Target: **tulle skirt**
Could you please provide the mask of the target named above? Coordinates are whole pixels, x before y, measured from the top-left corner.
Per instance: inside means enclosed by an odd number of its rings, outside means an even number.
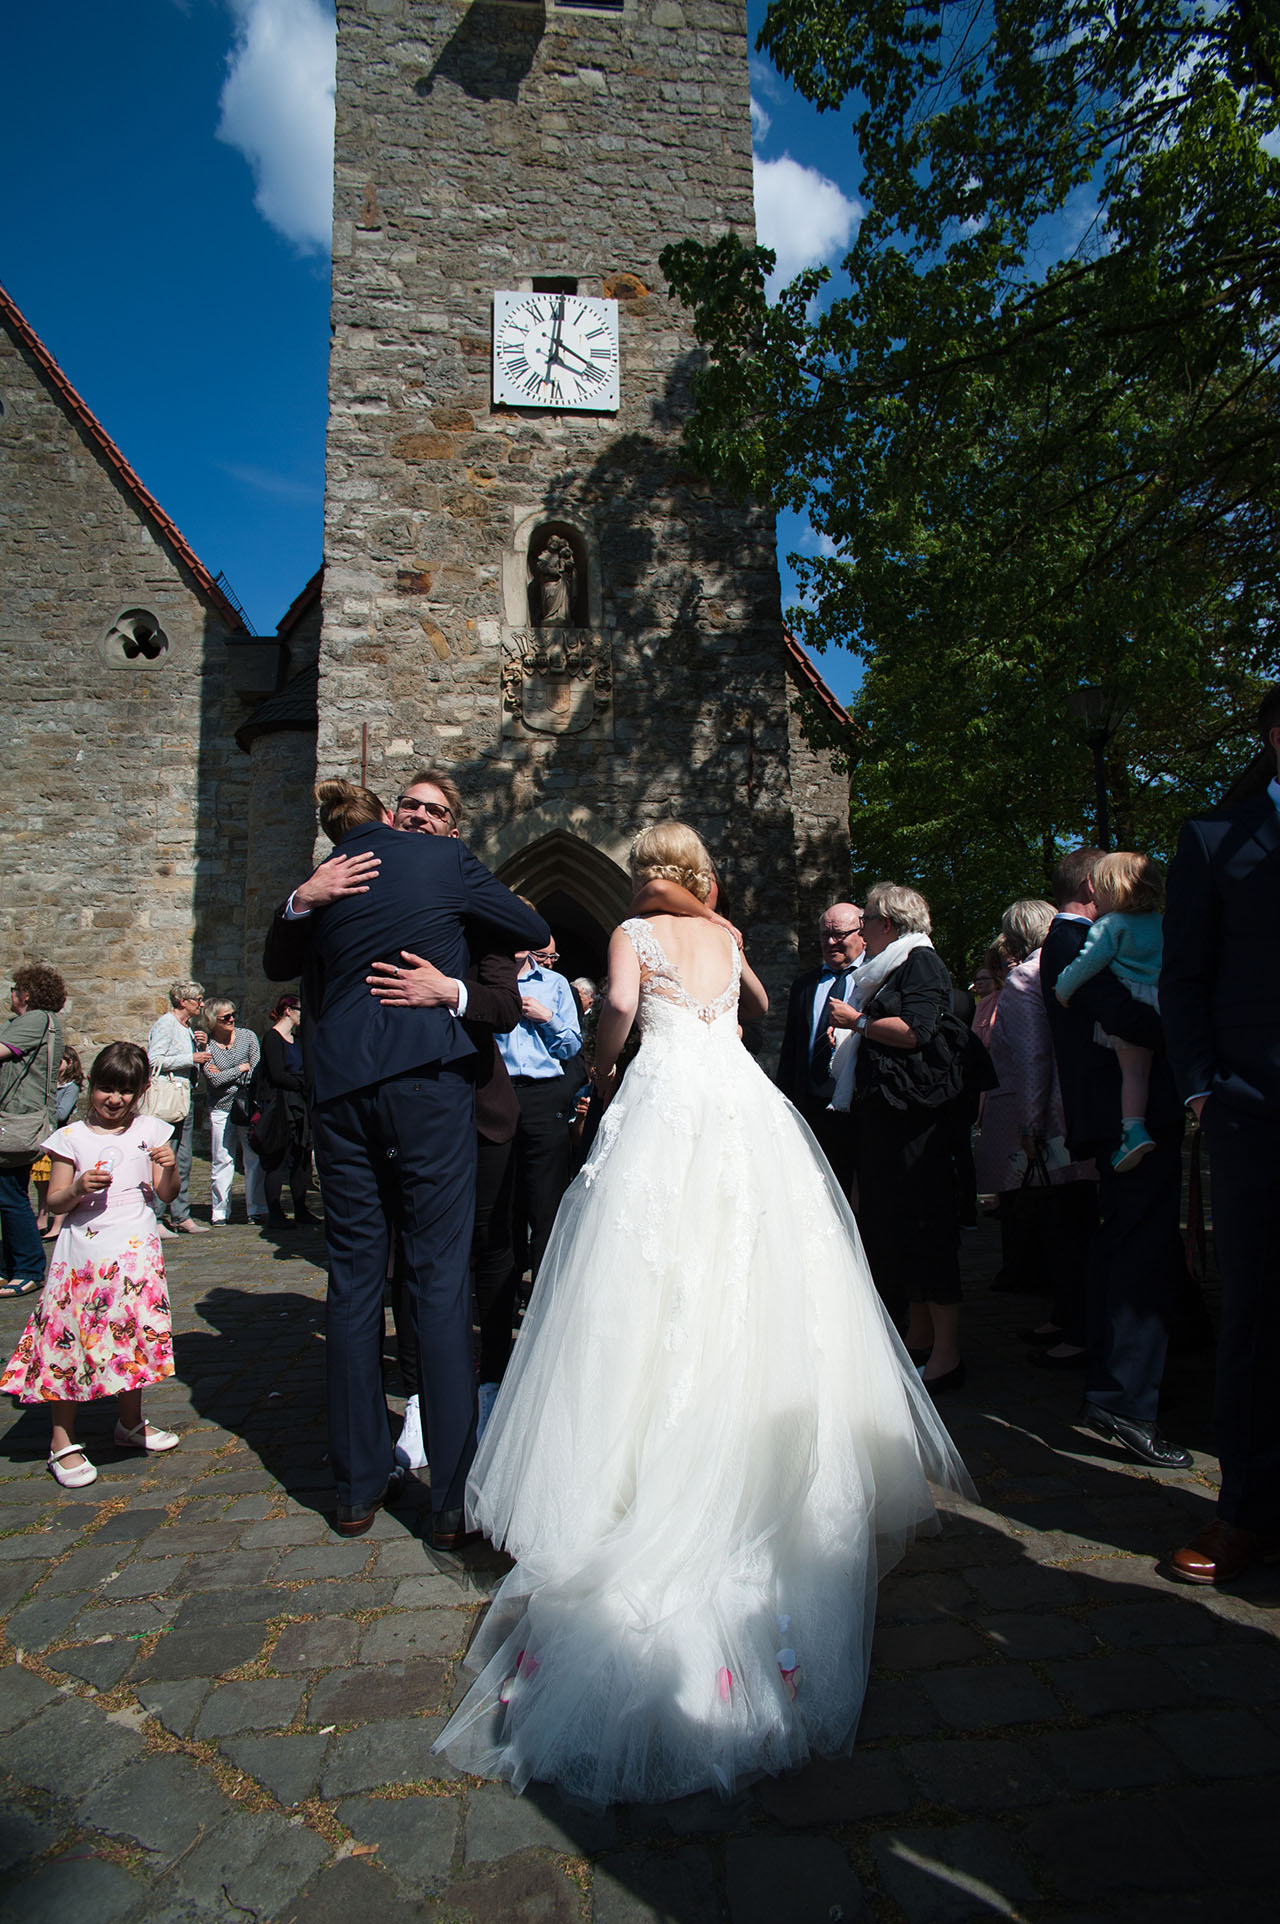
[[[471,1475],[468,1519],[515,1558],[467,1659],[479,1676],[437,1744],[459,1768],[522,1786],[535,1777],[589,1803],[662,1800],[711,1786],[728,1795],[741,1780],[852,1746],[865,1689],[877,1582],[917,1532],[938,1528],[928,1480],[971,1492],[965,1471],[876,1294],[850,1210],[809,1130],[721,1023],[678,1051],[646,1043],[606,1116],[590,1160],[563,1200],[527,1317]]]

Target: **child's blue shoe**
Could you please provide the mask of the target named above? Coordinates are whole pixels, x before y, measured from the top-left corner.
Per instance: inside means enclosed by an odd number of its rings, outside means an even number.
[[[1125,1120],[1122,1126],[1122,1138],[1120,1146],[1112,1156],[1112,1168],[1117,1173],[1125,1173],[1137,1165],[1156,1146],[1142,1121]]]

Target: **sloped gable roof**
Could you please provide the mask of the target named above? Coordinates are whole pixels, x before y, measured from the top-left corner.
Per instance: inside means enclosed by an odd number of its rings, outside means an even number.
[[[35,364],[77,427],[101,454],[141,514],[192,577],[203,599],[215,608],[233,633],[243,633],[245,626],[242,615],[229,600],[174,523],[143,483],[4,288],[0,285],[0,317]]]
[[[790,632],[784,629],[788,673],[805,690],[812,693],[835,723],[842,729],[853,730],[855,726],[852,718],[833,694],[806,651]]]

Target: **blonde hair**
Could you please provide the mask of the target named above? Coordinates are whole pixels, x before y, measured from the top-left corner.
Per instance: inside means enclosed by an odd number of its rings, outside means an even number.
[[[931,919],[928,904],[924,897],[915,890],[890,882],[878,882],[869,891],[866,900],[864,916],[880,916],[901,933],[920,933],[926,935],[931,934]]]
[[[663,879],[675,882],[703,903],[709,898],[715,870],[707,850],[695,831],[682,822],[668,819],[640,832],[633,842],[629,859],[633,884],[638,887],[649,881]]]
[[[1094,899],[1101,914],[1120,912],[1134,914],[1154,913],[1162,910],[1164,894],[1163,869],[1152,857],[1132,851],[1117,851],[1104,855],[1098,862],[1093,873]]]
[[[1011,904],[1002,917],[1002,932],[1012,954],[1024,959],[1040,948],[1054,919],[1055,911],[1052,902],[1038,898],[1023,898]]]
[[[368,789],[345,780],[326,780],[316,785],[314,792],[322,832],[335,843],[357,826],[384,821],[385,810],[380,798]]]

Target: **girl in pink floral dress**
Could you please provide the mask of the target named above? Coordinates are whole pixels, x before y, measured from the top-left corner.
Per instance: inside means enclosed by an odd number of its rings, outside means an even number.
[[[40,1301],[0,1382],[0,1389],[25,1402],[51,1405],[52,1434],[48,1468],[61,1485],[78,1488],[96,1481],[97,1471],[75,1440],[76,1405],[114,1394],[118,1400],[116,1447],[160,1451],[176,1447],[180,1437],[147,1424],[142,1415],[142,1387],[170,1376],[174,1370],[169,1306],[154,1204],[171,1202],[180,1184],[169,1124],[137,1112],[151,1074],[146,1051],[134,1043],[107,1044],[89,1071],[89,1119],[57,1130],[42,1146],[53,1160],[48,1201],[51,1211],[66,1214]]]

